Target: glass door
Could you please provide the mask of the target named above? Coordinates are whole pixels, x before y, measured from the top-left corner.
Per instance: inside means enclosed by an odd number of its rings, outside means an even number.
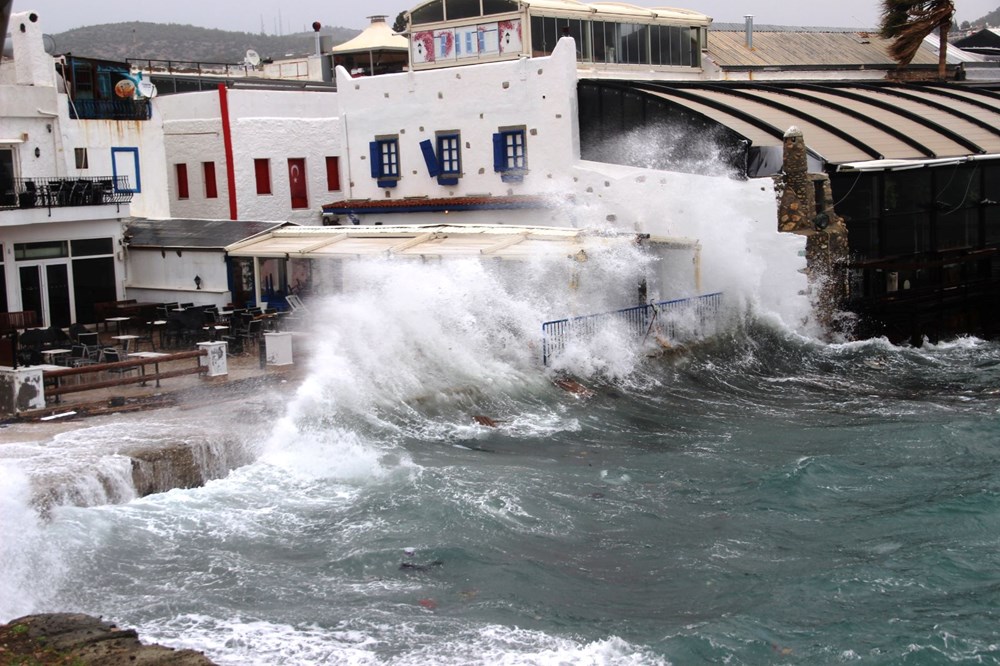
[[[68,274],[68,268],[66,264],[51,264],[46,266],[46,281],[49,315],[49,325],[65,328],[71,324],[71,311],[70,288]]]
[[[19,266],[19,274],[21,297],[21,309],[26,312],[33,310],[36,314],[38,325],[42,325],[44,321],[41,276],[40,266],[36,265]]]
[[[66,263],[44,265],[38,264],[19,266],[21,301],[23,311],[36,311],[39,326],[56,326],[64,328],[71,324],[71,299],[68,272]]]

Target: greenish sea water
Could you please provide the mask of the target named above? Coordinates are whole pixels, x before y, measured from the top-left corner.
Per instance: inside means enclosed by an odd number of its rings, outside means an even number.
[[[308,360],[314,372],[283,396],[259,396],[270,408],[250,419],[255,405],[155,412],[87,424],[42,444],[6,445],[0,452],[0,620],[32,612],[76,609],[136,627],[147,640],[202,650],[220,664],[923,664],[999,662],[1000,593],[1000,344],[970,338],[913,349],[876,341],[829,344],[793,332],[769,318],[740,317],[709,342],[661,357],[601,335],[560,363],[594,392],[587,398],[560,389],[537,358],[538,312],[513,299],[501,308],[480,298],[455,309],[454,290],[423,283],[424,300],[391,300],[392,284],[378,310],[347,298],[313,306],[331,317]],[[221,438],[236,435],[255,461],[199,488],[130,499],[128,460],[112,452],[119,442],[183,437]],[[89,456],[81,471],[63,474],[75,490],[44,519],[31,505],[32,487],[41,473]],[[496,428],[478,424],[476,414],[495,420]],[[441,276],[464,289],[476,282]]]

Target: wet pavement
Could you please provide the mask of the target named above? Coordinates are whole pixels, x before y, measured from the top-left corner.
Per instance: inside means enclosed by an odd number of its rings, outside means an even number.
[[[74,421],[86,417],[112,413],[145,410],[181,405],[203,404],[214,401],[223,402],[238,398],[241,393],[258,391],[265,386],[295,385],[304,367],[304,358],[297,358],[298,365],[265,366],[256,348],[245,353],[230,355],[227,359],[228,372],[226,376],[210,378],[201,374],[191,374],[160,379],[158,387],[153,377],[154,365],[145,366],[150,379],[144,383],[135,383],[103,388],[86,388],[90,385],[113,380],[119,376],[104,370],[90,375],[63,377],[60,382],[83,390],[46,398],[46,408],[21,413],[12,418],[0,419],[0,433],[0,443],[16,429],[8,427],[14,424],[33,424],[45,431],[61,431],[60,422]],[[159,363],[159,373],[164,374],[179,370],[192,369],[199,363],[197,357]],[[131,376],[140,374],[138,368]]]

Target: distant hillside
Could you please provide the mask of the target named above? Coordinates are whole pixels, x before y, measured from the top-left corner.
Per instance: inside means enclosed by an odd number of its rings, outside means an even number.
[[[981,26],[987,26],[995,27],[1000,26],[1000,7],[974,22],[974,25]]]
[[[971,27],[981,28],[986,26],[995,27],[1000,26],[1000,7],[997,8],[986,15],[976,20],[971,22]]]
[[[228,63],[242,62],[248,49],[254,49],[264,58],[280,59],[289,54],[299,56],[314,52],[314,32],[280,36],[202,28],[191,25],[138,22],[127,22],[83,27],[53,35],[57,53],[112,60],[123,61],[127,58]],[[356,36],[361,31],[342,28],[324,27],[320,34],[333,36],[335,43],[342,43]]]

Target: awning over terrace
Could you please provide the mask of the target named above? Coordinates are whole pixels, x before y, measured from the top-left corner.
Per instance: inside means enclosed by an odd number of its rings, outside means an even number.
[[[638,243],[672,249],[698,249],[696,240],[660,237],[631,233],[607,233],[568,228],[516,226],[444,225],[412,225],[408,226],[331,227],[292,227],[277,229],[257,237],[228,246],[225,250],[234,257],[323,259],[334,258],[387,257],[392,256],[426,258],[471,257],[523,260],[547,256],[577,256],[580,251],[586,252],[623,244]]]

